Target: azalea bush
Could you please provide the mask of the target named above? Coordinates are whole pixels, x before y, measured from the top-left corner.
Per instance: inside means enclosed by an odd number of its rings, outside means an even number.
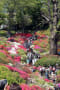
[[[60,70],[59,70],[55,73],[57,74],[56,79],[57,82],[60,82]]]
[[[44,89],[37,85],[28,86],[27,84],[22,84],[20,85],[22,89],[23,90],[44,90]]]
[[[7,31],[4,30],[0,30],[0,36],[6,36],[7,35]]]
[[[0,80],[3,79],[7,79],[9,85],[15,82],[19,84],[21,83],[25,83],[25,80],[21,78],[18,72],[14,72],[10,71],[7,67],[3,66],[0,66]]]
[[[21,56],[21,60],[22,62],[26,62],[26,57],[27,59],[26,53],[27,52],[22,49],[19,49],[18,51],[18,55]]]
[[[45,56],[38,60],[35,64],[37,66],[46,66],[46,67],[50,65],[55,66],[56,64],[60,65],[60,58],[59,58],[56,56],[51,56],[47,55],[49,56]]]
[[[50,36],[50,30],[48,30],[50,29],[46,30],[42,31],[44,30],[40,31],[42,30],[36,32],[36,36],[37,34],[39,36],[43,34],[49,36]]]
[[[40,38],[34,41],[33,42],[34,48],[32,48],[40,52],[41,53],[43,53],[48,52],[49,48],[49,40],[46,36],[45,38]]]
[[[25,66],[21,69],[24,69],[22,70],[29,74],[32,74],[32,71],[27,67]]]
[[[30,77],[30,75],[24,71],[15,67],[14,67],[7,65],[5,66],[10,70],[14,72],[17,72],[21,75],[19,76],[26,80]]]
[[[52,80],[45,79],[44,77],[40,77],[40,73],[36,71],[37,72],[34,72],[31,76],[33,79],[33,83],[30,84],[30,86],[35,85],[37,85],[41,87],[46,88],[48,85],[48,87],[53,86],[54,86]],[[38,90],[39,90],[39,89],[38,88]]]
[[[60,75],[57,75],[56,78],[57,83],[60,83]]]
[[[7,55],[2,52],[0,52],[0,63],[6,64],[11,63],[13,62],[9,59],[7,58],[9,57],[5,56]]]
[[[56,72],[58,76],[59,74],[60,76],[60,70],[59,70]]]

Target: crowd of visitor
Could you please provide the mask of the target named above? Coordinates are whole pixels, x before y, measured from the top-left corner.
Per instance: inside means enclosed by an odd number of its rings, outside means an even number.
[[[27,61],[26,59],[27,63],[27,64],[31,64],[34,65],[36,61],[40,58],[40,54],[39,54],[30,47],[32,45],[32,41],[37,40],[37,36],[35,35],[32,36],[25,41],[24,46],[26,49],[27,47]]]
[[[57,76],[57,72],[58,70],[56,66],[43,67],[41,65],[39,69],[40,75],[41,77],[45,77],[45,79],[50,80],[52,81],[54,85],[54,89],[48,89],[51,90],[60,90],[60,83],[57,83],[56,80]],[[36,70],[36,66],[34,69],[33,67],[33,72],[37,71]]]

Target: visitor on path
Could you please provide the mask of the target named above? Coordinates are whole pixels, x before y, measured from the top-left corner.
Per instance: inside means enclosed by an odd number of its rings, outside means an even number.
[[[40,72],[41,76],[44,76],[45,74],[45,67],[40,67]]]
[[[27,54],[27,60],[30,60],[28,61],[30,65],[32,63],[33,55],[31,51],[28,51]]]
[[[27,51],[29,49],[32,43],[31,40],[30,41],[29,39],[25,41],[23,45],[26,49],[27,47]]]
[[[47,69],[45,69],[45,75],[46,79],[49,79],[49,70]]]
[[[9,40],[7,41],[14,42],[14,37],[13,36],[7,39]]]
[[[50,76],[53,70],[53,67],[51,66],[49,66],[49,72]]]
[[[35,35],[35,32],[33,36],[32,35],[32,40],[37,40],[37,35]]]
[[[36,51],[35,53],[35,57],[38,59],[40,59],[40,53],[39,55]]]
[[[29,66],[30,61],[28,57],[27,56],[27,60],[26,61]]]
[[[33,52],[33,54],[32,65],[34,65],[38,59],[38,58],[35,52]]]
[[[6,79],[2,79],[4,80],[0,80],[0,90],[7,90],[7,86],[8,84]]]
[[[51,78],[54,84],[56,81],[56,76],[55,72],[52,72],[51,74]]]
[[[45,73],[45,67],[42,67],[43,75],[44,77]]]
[[[32,64],[32,60],[34,59],[34,54],[33,49],[29,48],[29,50],[27,52],[27,60],[29,63],[30,64]],[[30,61],[28,61],[28,60],[29,60]]]
[[[19,84],[15,83],[13,83],[12,85],[11,83],[9,90],[22,90],[22,89]]]
[[[32,42],[32,40],[28,39],[28,45],[31,46]]]
[[[27,40],[26,40],[23,45],[25,48],[28,48],[28,44],[27,46],[28,42]]]
[[[32,65],[34,65],[36,61],[35,55],[32,60]]]
[[[56,67],[54,66],[52,70],[54,73],[56,71]]]

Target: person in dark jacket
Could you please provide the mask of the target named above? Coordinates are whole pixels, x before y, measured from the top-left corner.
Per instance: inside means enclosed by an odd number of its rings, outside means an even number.
[[[8,84],[6,79],[2,79],[4,80],[0,80],[0,90],[6,90],[6,87]]]

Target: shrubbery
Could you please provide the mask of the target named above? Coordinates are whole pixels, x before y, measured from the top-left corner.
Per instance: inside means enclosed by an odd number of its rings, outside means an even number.
[[[57,64],[60,65],[60,58],[59,58],[56,56],[51,56],[47,55],[49,56],[45,56],[38,60],[35,64],[37,66],[46,66],[46,67],[50,65],[52,65],[53,66]]]
[[[59,82],[60,82],[60,70],[57,71],[56,81]]]
[[[0,30],[0,36],[7,36],[7,31],[4,30]]]
[[[21,83],[25,83],[25,80],[21,78],[20,77],[19,73],[18,72],[14,72],[10,71],[7,67],[3,66],[0,66],[0,80],[3,79],[7,79],[9,85],[15,82],[19,84]]]
[[[8,58],[4,53],[0,52],[0,63],[7,64],[8,63],[12,63],[12,61],[8,59]]]
[[[21,49],[18,50],[18,55],[21,56],[21,61],[27,62],[26,61],[26,57],[27,59],[26,53],[27,52]]]

